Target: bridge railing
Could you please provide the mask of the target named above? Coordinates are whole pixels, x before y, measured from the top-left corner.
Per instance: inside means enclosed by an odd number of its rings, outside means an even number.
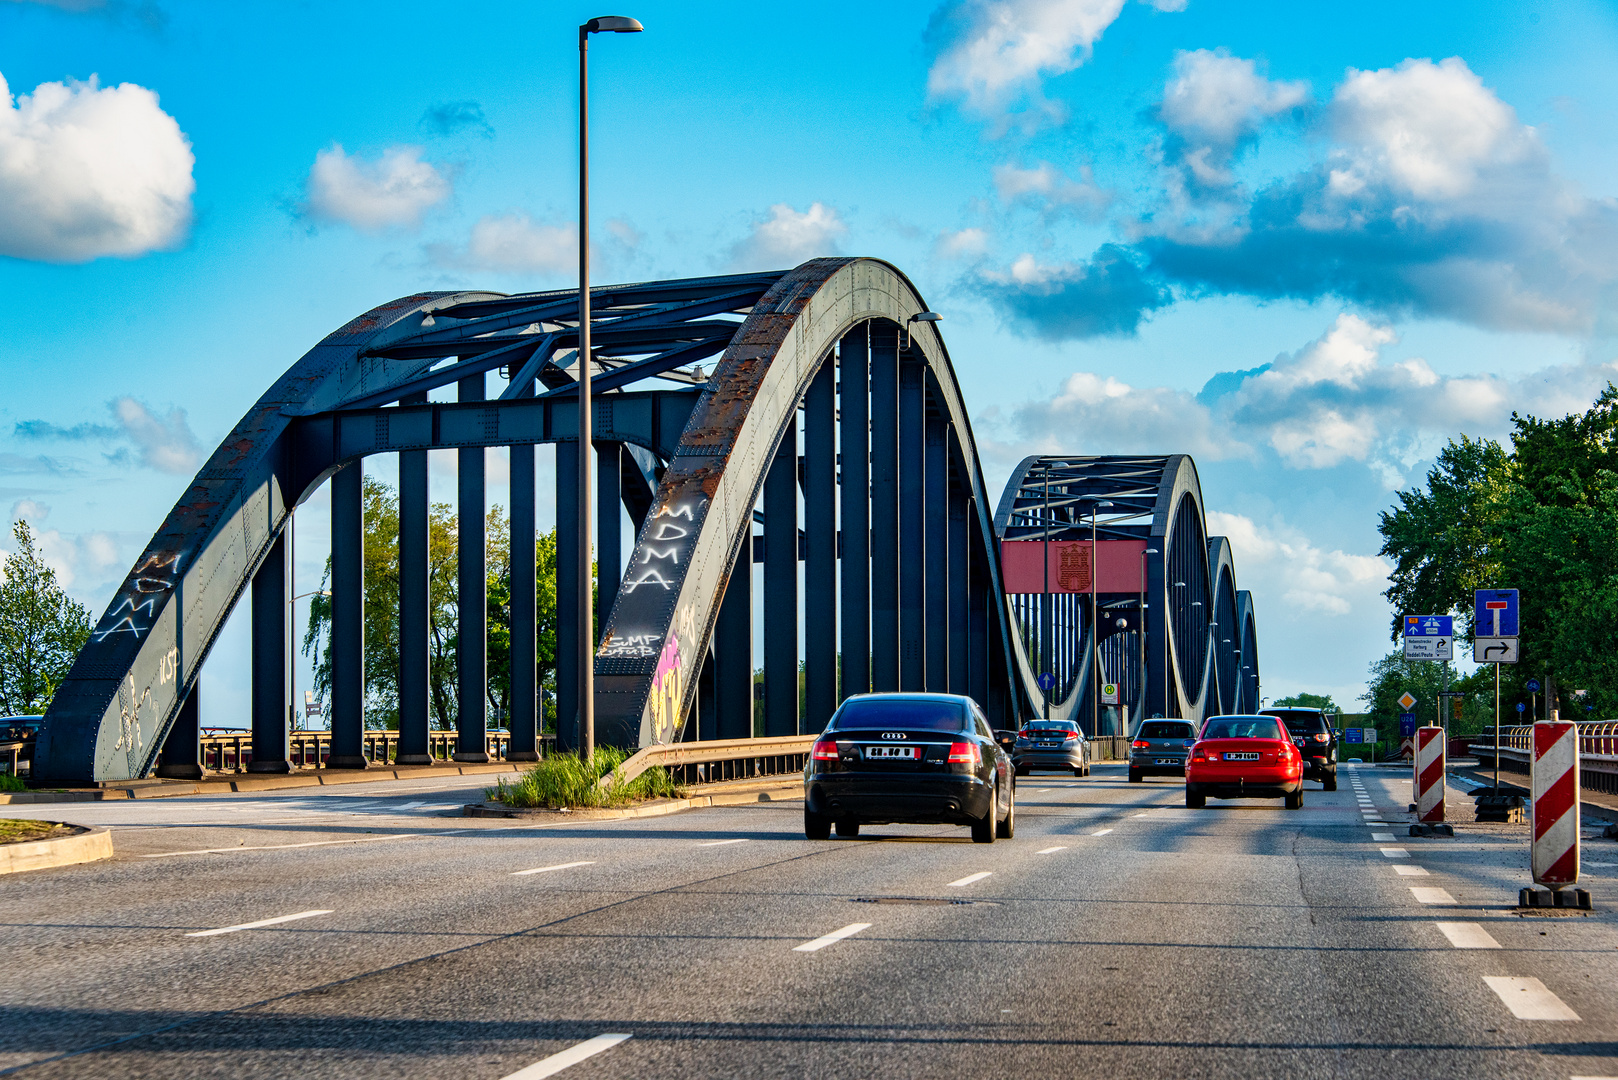
[[[206,772],[243,772],[252,758],[252,733],[244,732],[240,734],[212,734],[201,737],[201,763]],[[290,735],[288,759],[294,768],[324,769],[330,753],[331,735],[330,731],[295,731]],[[391,764],[397,759],[400,734],[397,730],[365,731],[362,743],[362,755],[373,765]],[[433,731],[428,735],[428,753],[436,761],[450,761],[457,748],[458,734],[453,731]],[[492,760],[505,760],[510,744],[510,734],[502,732],[489,732],[486,738],[487,752]],[[542,754],[548,753],[556,737],[548,733],[540,736]]]
[[[1618,793],[1618,721],[1578,721],[1577,725],[1579,737],[1581,786],[1600,792]],[[1525,773],[1529,770],[1532,725],[1502,726],[1499,743],[1500,768]],[[1472,738],[1469,749],[1483,767],[1494,768],[1496,747],[1494,730],[1491,726]]]
[[[621,768],[621,780],[631,780],[653,766],[667,768],[676,782],[684,786],[694,786],[711,783],[784,777],[802,773],[807,756],[818,735],[792,736],[703,741],[645,747],[630,757]]]

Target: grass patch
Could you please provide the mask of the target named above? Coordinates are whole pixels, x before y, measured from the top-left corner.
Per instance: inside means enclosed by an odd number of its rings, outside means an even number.
[[[488,798],[516,808],[533,809],[594,808],[622,806],[640,800],[665,797],[678,798],[684,793],[663,767],[652,767],[630,781],[622,780],[622,766],[628,755],[619,748],[598,746],[593,759],[583,760],[573,751],[548,757],[522,773],[516,781],[499,780],[497,788],[487,789]],[[610,786],[602,787],[600,780],[609,776],[613,778]]]
[[[0,792],[19,792],[27,790],[26,784],[20,778],[9,773],[0,773]]]
[[[0,819],[0,844],[15,843],[71,835],[75,830],[71,827],[50,822],[26,820]]]

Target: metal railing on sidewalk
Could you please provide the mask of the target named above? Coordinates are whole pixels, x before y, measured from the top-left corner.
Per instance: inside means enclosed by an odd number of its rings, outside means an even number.
[[[201,763],[205,772],[244,772],[252,757],[252,735],[244,731],[240,734],[212,734],[201,737]],[[295,769],[324,769],[330,754],[331,736],[330,731],[294,731],[289,738],[288,760]],[[364,733],[361,752],[367,761],[375,765],[391,764],[397,760],[400,734],[395,730],[371,730]],[[428,738],[428,754],[436,761],[451,761],[457,747],[458,735],[453,731],[432,731]],[[489,732],[486,738],[486,751],[492,760],[505,760],[510,746],[510,734],[503,732]],[[555,735],[548,733],[541,736],[541,754],[547,754],[554,745]]]
[[[1581,786],[1604,793],[1618,793],[1618,721],[1578,721],[1578,731]],[[1499,741],[1499,764],[1502,769],[1526,773],[1529,769],[1532,725],[1502,726]],[[1494,730],[1491,726],[1472,738],[1468,748],[1483,767],[1495,767],[1496,743]]]

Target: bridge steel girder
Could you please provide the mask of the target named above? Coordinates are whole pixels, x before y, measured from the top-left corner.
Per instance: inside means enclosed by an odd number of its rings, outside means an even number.
[[[1211,639],[1215,685],[1215,706],[1219,714],[1236,714],[1239,691],[1237,672],[1237,656],[1240,648],[1235,573],[1231,546],[1227,538],[1215,535],[1208,541],[1208,554],[1213,591],[1212,609],[1214,617]]]
[[[1239,714],[1256,712],[1261,706],[1259,657],[1256,628],[1256,615],[1251,591],[1237,590],[1236,597],[1241,646],[1239,656],[1239,692],[1236,710]]]

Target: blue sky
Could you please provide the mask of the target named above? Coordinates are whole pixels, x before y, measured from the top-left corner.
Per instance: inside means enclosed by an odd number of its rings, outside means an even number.
[[[1453,434],[1502,435],[1512,408],[1553,415],[1584,407],[1614,373],[1618,147],[1618,16],[1595,3],[1270,4],[1208,0],[975,0],[764,11],[755,5],[636,3],[647,34],[599,40],[592,50],[594,199],[600,281],[779,267],[830,252],[886,257],[908,272],[941,313],[994,486],[1026,452],[1191,451],[1198,459],[1215,530],[1232,536],[1240,582],[1257,594],[1267,694],[1315,689],[1354,699],[1368,663],[1388,648],[1375,516]],[[12,96],[0,116],[0,287],[11,303],[0,351],[0,512],[32,521],[74,593],[97,612],[206,453],[274,378],[322,336],[365,308],[423,287],[543,288],[574,283],[576,24],[599,10],[558,3],[210,4],[144,0],[0,0],[0,72]],[[204,700],[210,723],[240,722],[245,704],[245,628],[232,626],[209,664]],[[310,588],[325,551],[319,498],[299,522],[299,580]],[[435,463],[435,494],[451,495],[448,461]]]

